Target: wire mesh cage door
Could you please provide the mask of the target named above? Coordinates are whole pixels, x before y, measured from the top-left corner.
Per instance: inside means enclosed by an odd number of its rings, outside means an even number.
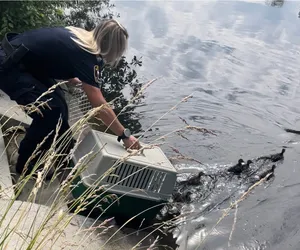
[[[88,112],[93,108],[87,96],[82,87],[82,83],[77,83],[75,84],[66,84],[67,95],[66,98],[68,106],[69,114],[69,123],[71,127],[74,124],[79,120]]]
[[[82,87],[82,83],[75,83],[77,84],[72,83],[68,83],[64,85],[65,91],[65,96],[68,108],[69,115],[69,119],[68,119],[70,127],[72,128],[75,123],[82,119],[84,115],[86,115],[89,111],[93,109],[93,108],[85,92]],[[86,136],[86,135],[92,128],[88,125],[80,128],[81,132],[80,134],[76,133],[73,135],[74,139],[79,140],[83,140]]]

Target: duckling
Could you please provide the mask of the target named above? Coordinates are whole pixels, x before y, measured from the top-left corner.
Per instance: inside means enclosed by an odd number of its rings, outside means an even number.
[[[180,182],[179,184],[184,185],[197,185],[201,184],[201,180],[200,182],[201,177],[205,175],[205,173],[201,171],[197,174],[198,175],[193,176],[190,178],[186,180]]]
[[[253,163],[251,160],[248,160],[246,164],[243,159],[239,159],[238,164],[237,164],[234,166],[228,169],[227,171],[232,173],[235,174],[241,174],[245,169],[249,168],[250,164]]]
[[[243,171],[249,168],[250,166],[251,163],[252,165],[253,161],[252,160],[248,160],[246,164],[243,165]]]
[[[269,169],[268,169],[261,173],[253,176],[249,178],[248,182],[250,185],[251,186],[253,185],[259,181],[264,178],[269,174],[270,174],[266,180],[269,181],[273,176],[274,178],[274,173],[276,166],[274,165]]]
[[[272,162],[276,162],[281,160],[284,159],[284,154],[286,150],[284,149],[282,149],[281,153],[273,154],[272,155],[259,157],[258,160],[270,160]]]
[[[243,159],[239,159],[237,164],[231,167],[226,171],[230,172],[234,172],[234,173],[238,170],[242,168],[242,163],[243,165],[244,161]]]
[[[272,177],[274,176],[274,172],[276,167],[276,165],[272,165],[272,168],[271,169],[267,169],[267,170],[258,175],[260,180],[264,178],[269,174],[272,174],[268,176],[267,180],[268,180]]]

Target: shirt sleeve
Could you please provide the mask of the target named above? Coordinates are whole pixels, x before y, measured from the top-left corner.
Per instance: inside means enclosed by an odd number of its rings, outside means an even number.
[[[94,61],[92,57],[85,57],[80,60],[76,60],[78,61],[74,64],[74,73],[81,81],[91,85],[95,87],[100,88],[100,82],[101,84],[100,77],[100,66],[97,62],[96,58],[95,56]]]

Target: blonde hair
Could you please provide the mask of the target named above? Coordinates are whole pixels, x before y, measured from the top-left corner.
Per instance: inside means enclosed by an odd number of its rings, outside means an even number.
[[[118,21],[113,19],[103,21],[95,27],[92,31],[88,31],[84,29],[72,26],[66,27],[68,29],[74,34],[76,38],[72,38],[82,49],[92,54],[101,55],[106,63],[113,67],[117,65],[122,56],[126,50],[128,45],[128,32]]]

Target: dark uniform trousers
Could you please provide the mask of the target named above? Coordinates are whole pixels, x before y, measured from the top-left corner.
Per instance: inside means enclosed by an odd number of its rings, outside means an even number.
[[[19,156],[16,167],[17,172],[21,173],[26,163],[37,147],[48,135],[49,137],[42,145],[40,149],[41,154],[36,156],[28,165],[28,169],[26,174],[30,173],[36,161],[49,149],[53,142],[54,137],[59,119],[60,117],[62,121],[58,134],[58,140],[69,129],[68,118],[68,110],[66,102],[63,96],[63,91],[57,87],[54,93],[45,95],[40,101],[47,101],[48,106],[39,107],[40,114],[39,112],[27,113],[32,119],[32,123],[27,129],[25,137],[22,141],[19,148]],[[49,87],[56,83],[53,79],[40,75],[39,72],[30,73],[16,65],[4,70],[0,64],[0,89],[4,91],[11,99],[17,102],[17,104],[25,106],[35,102],[43,93],[47,91]],[[68,154],[74,145],[70,132],[63,138],[64,144],[60,144],[61,148],[58,152],[60,154]],[[0,62],[2,62],[5,55],[0,46]]]

